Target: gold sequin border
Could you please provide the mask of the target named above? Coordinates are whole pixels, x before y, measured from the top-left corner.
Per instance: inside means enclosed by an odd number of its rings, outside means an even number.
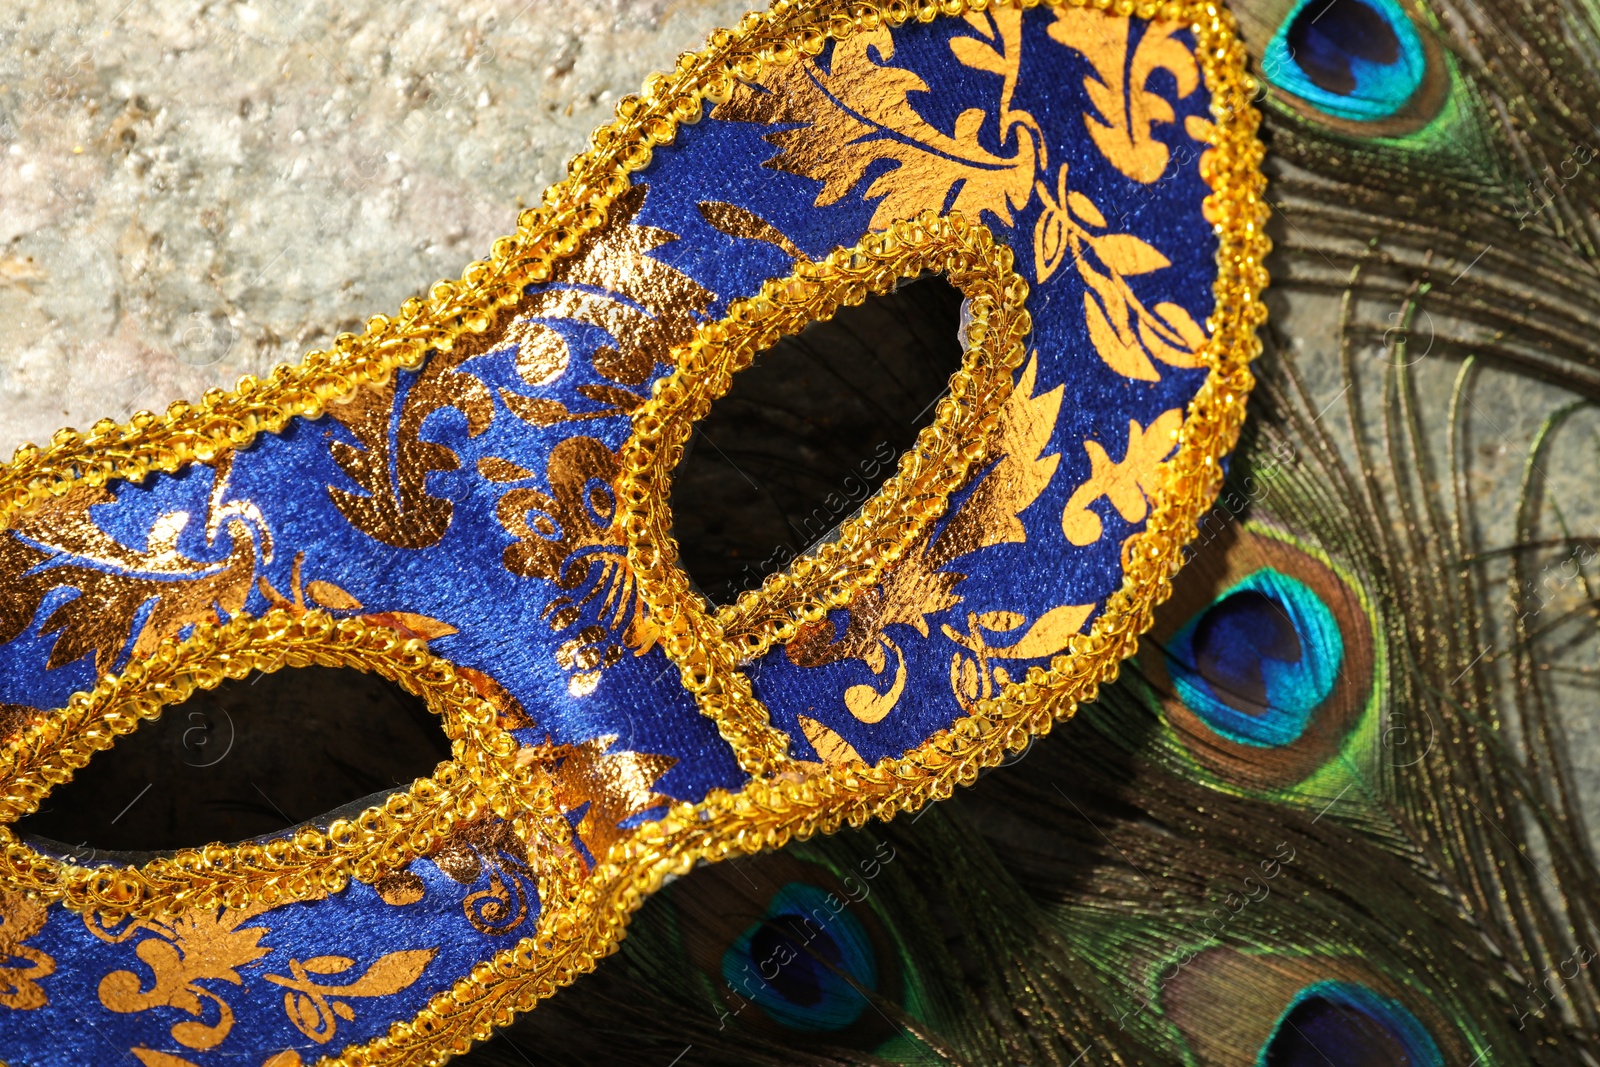
[[[1192,29],[1216,127],[1214,144],[1201,160],[1201,174],[1213,190],[1203,208],[1219,239],[1215,303],[1205,357],[1210,373],[1188,409],[1175,456],[1167,462],[1145,527],[1124,545],[1124,581],[1086,633],[1077,635],[1049,669],[1037,668],[910,752],[874,765],[836,765],[807,778],[756,779],[735,795],[717,791],[698,804],[682,804],[611,849],[604,862],[567,897],[544,898],[537,933],[485,960],[410,1020],[394,1024],[388,1034],[320,1062],[323,1067],[441,1064],[585,973],[620,944],[629,915],[670,875],[687,873],[695,864],[780,847],[789,841],[913,810],[950,794],[1071,715],[1115,675],[1152,621],[1155,606],[1166,599],[1198,520],[1214,500],[1223,480],[1222,461],[1237,441],[1253,379],[1248,364],[1261,350],[1253,331],[1267,318],[1260,296],[1267,284],[1263,148],[1256,135],[1261,117],[1251,102],[1257,90],[1232,15],[1216,3],[1134,3],[1129,0],[1012,0],[1014,6],[1087,6],[1116,15],[1184,22]],[[789,3],[779,0],[768,13],[747,16],[737,32],[750,44],[738,63],[739,77],[754,80],[764,63],[791,62],[797,49],[815,55],[826,38],[841,39],[859,30],[1004,6],[982,0]],[[720,31],[711,38],[716,48],[727,41]]]
[[[570,838],[547,780],[516,764],[517,742],[498,725],[496,710],[450,663],[429,653],[424,642],[359,618],[334,619],[322,611],[294,612],[276,609],[258,618],[240,616],[224,625],[199,625],[185,641],[166,640],[146,658],[36,719],[0,749],[0,885],[78,910],[149,918],[187,909],[288,903],[342,891],[352,877],[368,883],[444,846],[452,830],[488,814],[519,819],[522,835],[541,827],[558,843]],[[282,836],[234,845],[213,844],[151,859],[142,866],[83,866],[44,855],[20,841],[9,824],[35,810],[52,788],[68,781],[93,755],[197,691],[260,672],[313,665],[353,668],[380,674],[419,696],[441,717],[455,757],[439,764],[434,773],[348,819],[334,819],[325,830],[309,824]]]
[[[869,235],[854,248],[837,250],[821,262],[801,262],[790,277],[769,281],[757,296],[733,302],[723,320],[704,325],[688,343],[673,352],[674,371],[655,385],[652,398],[633,415],[633,433],[620,451],[618,522],[639,589],[664,648],[703,713],[715,721],[746,773],[766,777],[788,764],[788,736],[774,727],[739,666],[794,635],[797,625],[819,621],[830,608],[843,607],[877,580],[945,510],[950,496],[987,455],[999,411],[1013,388],[1013,371],[1022,363],[1032,320],[1025,306],[1029,286],[1014,271],[1012,250],[961,215],[928,213]],[[670,479],[694,425],[731,386],[732,377],[778,339],[929,270],[943,273],[966,297],[963,361],[928,425],[901,459],[897,470],[832,540],[714,616],[681,567],[671,530]]]

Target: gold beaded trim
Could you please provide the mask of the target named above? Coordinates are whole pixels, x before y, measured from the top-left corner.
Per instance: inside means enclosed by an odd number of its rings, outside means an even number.
[[[629,916],[669,875],[687,873],[695,864],[780,847],[789,841],[913,810],[950,794],[1071,715],[1112,679],[1152,622],[1154,606],[1166,599],[1198,520],[1221,489],[1223,460],[1238,439],[1253,378],[1247,365],[1261,349],[1253,330],[1267,318],[1260,296],[1266,285],[1267,219],[1258,114],[1251,102],[1257,88],[1232,16],[1217,3],[1046,0],[890,0],[874,3],[776,1],[769,13],[747,15],[736,32],[716,31],[706,52],[680,60],[680,73],[692,58],[726,56],[741,78],[755,81],[766,64],[782,64],[859,30],[1004,6],[1090,6],[1120,15],[1188,23],[1217,126],[1213,148],[1202,160],[1201,174],[1213,190],[1203,208],[1219,239],[1215,300],[1204,357],[1211,372],[1189,407],[1176,454],[1167,462],[1145,527],[1124,545],[1124,583],[1094,622],[1047,670],[1039,668],[911,751],[873,766],[836,765],[803,779],[796,775],[754,780],[737,794],[715,791],[699,804],[681,804],[612,848],[599,866],[567,895],[543,897],[537,934],[497,953],[386,1035],[322,1061],[322,1067],[370,1067],[382,1064],[442,1064],[587,971],[619,945]],[[664,113],[668,100],[699,89],[681,79],[653,82],[647,98],[621,117]]]
[[[495,709],[448,662],[429,653],[424,642],[354,617],[336,621],[325,613],[273,610],[259,618],[239,617],[224,625],[200,625],[185,641],[168,640],[120,675],[107,674],[91,692],[74,694],[66,707],[44,714],[0,750],[0,883],[74,909],[147,917],[192,908],[287,903],[341,891],[352,876],[367,883],[443,846],[451,830],[490,811],[503,818],[525,814],[560,817],[549,782],[516,765],[517,742],[498,726]],[[420,695],[441,718],[455,758],[439,764],[435,772],[350,819],[335,819],[325,831],[308,825],[282,837],[230,846],[213,844],[150,860],[143,867],[81,866],[42,855],[19,840],[8,824],[35,810],[52,788],[66,782],[97,752],[196,691],[251,674],[314,664],[375,672]]]
[[[1010,394],[1032,320],[1024,306],[1029,287],[1013,270],[1013,251],[958,213],[943,218],[932,211],[868,236],[854,248],[837,250],[822,262],[802,262],[790,277],[769,281],[757,296],[733,302],[725,319],[703,326],[692,340],[673,353],[674,372],[657,383],[651,399],[633,415],[633,434],[620,451],[619,518],[631,568],[665,650],[704,714],[715,721],[746,773],[767,777],[789,762],[787,735],[775,729],[739,666],[794,635],[797,625],[814,622],[872,585],[946,509],[948,498],[986,456],[999,409]],[[681,567],[671,530],[670,478],[693,428],[757,353],[809,324],[930,270],[943,272],[967,297],[964,357],[930,425],[924,428],[891,477],[832,541],[713,616]]]

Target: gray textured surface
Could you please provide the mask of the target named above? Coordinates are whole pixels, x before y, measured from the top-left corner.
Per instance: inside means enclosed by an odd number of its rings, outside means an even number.
[[[591,129],[610,117],[616,100],[747,8],[743,0],[490,0],[276,4],[87,0],[0,7],[0,352],[0,458],[24,441],[43,441],[57,428],[153,409],[298,357],[487,254],[492,239],[513,230],[517,211],[558,178]]]

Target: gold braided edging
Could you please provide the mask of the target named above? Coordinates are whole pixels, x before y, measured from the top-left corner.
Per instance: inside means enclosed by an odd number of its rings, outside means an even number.
[[[1213,148],[1202,157],[1201,173],[1212,189],[1203,208],[1219,239],[1215,301],[1204,358],[1211,372],[1189,407],[1174,457],[1167,462],[1145,527],[1124,545],[1124,582],[1086,634],[1077,635],[1048,670],[1036,667],[917,748],[873,766],[834,765],[798,782],[786,776],[754,780],[736,795],[716,791],[699,804],[682,804],[611,848],[602,864],[569,896],[543,898],[537,934],[495,954],[386,1035],[319,1062],[325,1067],[444,1063],[592,968],[619,945],[629,916],[671,874],[685,873],[697,863],[779,847],[788,841],[913,810],[945,796],[1069,716],[1114,676],[1152,622],[1154,607],[1167,598],[1197,523],[1222,486],[1221,462],[1237,441],[1253,379],[1247,365],[1261,350],[1253,330],[1266,319],[1260,295],[1269,280],[1262,262],[1269,248],[1258,113],[1250,102],[1256,90],[1232,16],[1217,3],[1096,3],[1091,6],[1117,15],[1180,21],[1190,26],[1216,125]],[[788,62],[795,46],[815,55],[823,35],[837,39],[912,14],[923,20],[1003,5],[979,0],[910,3],[793,5],[779,0],[770,13],[740,23],[751,51],[739,61],[739,76],[754,80],[764,62]],[[787,48],[758,45],[781,32],[790,35]],[[1039,0],[1016,0],[1016,6],[1037,7]]]
[[[1031,319],[1024,305],[1029,286],[1013,270],[1013,251],[958,213],[943,218],[930,211],[814,262],[802,262],[789,278],[769,281],[757,296],[732,303],[725,319],[703,326],[689,343],[673,352],[675,371],[655,384],[652,399],[633,415],[633,433],[620,452],[618,521],[641,596],[668,655],[704,714],[712,718],[747,773],[766,777],[789,763],[787,735],[775,729],[739,666],[869,588],[945,510],[950,496],[986,456],[998,413],[1013,388],[1013,372],[1023,361]],[[671,536],[670,479],[692,429],[757,353],[809,324],[930,270],[943,272],[967,297],[963,365],[950,378],[950,389],[894,474],[830,542],[739,599],[736,609],[712,614],[677,562],[678,546]]]
[[[518,819],[522,839],[542,831],[555,841],[568,841],[572,828],[559,813],[549,778],[516,765],[517,742],[497,724],[496,711],[450,663],[429,653],[423,641],[355,617],[336,621],[322,611],[294,612],[278,609],[257,618],[240,616],[224,625],[198,625],[187,640],[165,640],[144,661],[102,678],[91,692],[75,694],[65,707],[46,713],[0,749],[0,884],[76,910],[147,918],[187,909],[287,903],[341,891],[352,877],[367,883],[441,847],[455,828],[487,814]],[[153,859],[142,866],[81,866],[43,855],[19,840],[8,824],[36,809],[46,795],[114,741],[194,693],[252,673],[314,665],[374,671],[422,697],[441,718],[455,758],[351,819],[336,819],[324,830],[308,825],[283,836],[235,845],[212,844]]]

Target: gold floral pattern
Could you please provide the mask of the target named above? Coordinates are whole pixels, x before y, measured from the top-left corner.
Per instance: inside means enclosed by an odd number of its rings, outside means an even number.
[[[237,968],[266,956],[271,950],[258,943],[268,932],[267,927],[242,925],[269,909],[262,904],[240,909],[204,909],[189,911],[164,922],[140,919],[108,929],[95,912],[83,915],[88,930],[101,940],[119,944],[142,932],[152,935],[138,941],[134,952],[149,970],[152,981],[148,990],[141,975],[128,970],[112,970],[101,979],[97,991],[101,1005],[114,1012],[131,1013],[172,1007],[194,1018],[173,1024],[170,1035],[181,1044],[196,1051],[214,1048],[228,1036],[236,1018],[228,1002],[216,991],[199,983],[220,981],[240,986],[243,982]],[[208,1004],[215,1008],[215,1022],[203,1021],[211,1014]]]
[[[419,978],[438,950],[431,948],[395,951],[382,955],[351,981],[349,971],[357,965],[355,960],[345,956],[329,955],[289,960],[290,975],[266,974],[265,981],[287,988],[283,998],[285,1012],[298,1030],[313,1041],[325,1044],[336,1035],[339,1020],[353,1021],[357,1015],[348,1000],[387,996],[407,988]],[[318,981],[317,976],[340,976],[341,981],[324,983]]]
[[[252,502],[227,499],[231,456],[216,463],[206,513],[202,516],[206,546],[214,545],[225,531],[230,546],[226,558],[213,562],[191,559],[178,550],[179,539],[194,517],[189,511],[177,510],[160,515],[150,527],[144,548],[130,548],[101,530],[91,509],[116,499],[108,489],[84,484],[14,520],[0,537],[0,644],[14,639],[27,629],[47,597],[60,588],[77,588],[79,595],[54,609],[41,625],[42,634],[58,634],[47,664],[52,669],[93,653],[96,672],[108,672],[132,639],[132,655],[143,656],[187,622],[218,621],[217,608],[231,616],[242,610],[254,580],[258,551],[263,562],[272,559],[272,536],[259,509]],[[153,606],[141,619],[141,608]]]
[[[1103,156],[1129,178],[1147,184],[1155,181],[1165,172],[1170,154],[1168,146],[1152,137],[1153,125],[1175,122],[1173,104],[1148,88],[1151,75],[1162,69],[1174,77],[1179,98],[1187,97],[1200,85],[1197,63],[1189,48],[1173,36],[1183,27],[1177,22],[1147,22],[1130,61],[1128,53],[1133,21],[1126,19],[1107,19],[1101,12],[1083,8],[1057,8],[1054,22],[1047,31],[1052,39],[1080,53],[1094,67],[1094,76],[1084,78],[1083,86],[1097,114],[1084,113],[1084,125]]]
[[[897,706],[907,679],[902,651],[886,630],[891,625],[909,626],[925,639],[930,636],[928,617],[960,605],[964,598],[954,591],[965,575],[945,568],[960,558],[993,545],[1028,541],[1019,515],[1037,499],[1054,476],[1061,457],[1045,454],[1064,397],[1064,385],[1034,396],[1038,365],[1037,354],[1028,361],[1016,386],[999,413],[994,450],[1000,456],[938,536],[921,538],[875,587],[859,593],[849,607],[849,618],[842,635],[828,619],[802,629],[786,650],[791,661],[801,666],[818,666],[848,658],[860,659],[876,674],[884,674],[892,657],[895,667],[889,687],[882,691],[867,683],[850,687],[844,693],[844,704],[856,719],[869,724],[881,721]],[[952,655],[952,690],[963,705],[991,695],[995,685],[1005,682],[1004,668],[989,662],[1001,658],[1042,658],[1061,650],[1091,613],[1092,606],[1058,606],[1039,619],[1011,647],[993,648],[981,636],[981,629],[1007,633],[1028,620],[1009,611],[969,615],[971,631],[965,636],[944,625],[940,630],[962,649]],[[831,751],[841,752],[831,739],[826,739]]]
[[[1088,506],[1104,496],[1129,523],[1143,522],[1148,512],[1147,500],[1159,489],[1161,478],[1159,466],[1177,446],[1183,415],[1182,410],[1174,408],[1163,413],[1146,429],[1136,420],[1130,420],[1126,451],[1122,461],[1113,461],[1097,441],[1086,441],[1084,447],[1091,463],[1091,475],[1074,492],[1064,508],[1061,525],[1068,542],[1080,546],[1094,543],[1102,535],[1102,521]]]
[[[766,135],[782,151],[770,166],[824,182],[816,206],[833,204],[852,192],[875,163],[890,161],[861,194],[864,199],[877,201],[870,226],[877,229],[927,210],[960,211],[976,221],[982,211],[990,211],[1007,226],[1032,197],[1035,170],[1045,162],[1044,140],[1037,121],[1027,112],[1010,107],[1021,63],[1021,10],[1004,9],[965,16],[976,35],[952,39],[950,49],[963,65],[999,76],[1001,83],[995,118],[999,143],[1012,154],[999,156],[982,147],[980,136],[991,115],[983,108],[970,108],[959,116],[948,135],[923,118],[910,96],[930,89],[916,73],[892,65],[895,38],[887,28],[857,33],[836,44],[827,69],[816,59],[778,69],[758,86],[741,83],[730,100],[717,106],[718,118],[761,123],[799,123],[803,126]],[[953,203],[946,204],[950,191],[959,187]]]
[[[342,615],[357,613],[365,621],[389,628],[406,638],[429,640],[459,632],[455,627],[444,621],[418,613],[397,611],[385,612],[365,612],[363,604],[352,594],[335,583],[321,579],[303,580],[304,552],[297,552],[291,565],[289,594],[281,593],[264,575],[257,579],[257,587],[272,608],[298,614],[318,609]]]
[[[1033,232],[1035,278],[1042,284],[1070,257],[1083,281],[1086,324],[1095,349],[1112,371],[1135,380],[1160,381],[1154,361],[1181,368],[1199,368],[1207,334],[1184,307],[1167,300],[1147,309],[1127,280],[1172,266],[1169,258],[1143,238],[1116,231],[1090,197],[1068,188],[1069,166],[1063,162],[1049,182],[1048,152],[1036,119],[1012,105],[1022,62],[1021,10],[1007,8],[964,17],[974,34],[953,37],[948,46],[963,66],[997,75],[1000,88],[993,109],[969,108],[948,135],[920,116],[909,95],[929,89],[918,74],[893,66],[893,36],[887,28],[856,34],[836,44],[826,70],[819,59],[794,64],[755,84],[742,84],[716,112],[722,119],[795,125],[766,136],[781,152],[768,165],[823,182],[816,204],[824,207],[851,193],[870,171],[877,175],[860,195],[877,202],[871,224],[875,228],[946,204],[975,218],[986,210],[1007,224],[1038,195],[1043,207]],[[1198,66],[1188,48],[1173,36],[1181,27],[1175,23],[1149,23],[1128,57],[1135,21],[1085,9],[1062,8],[1048,30],[1052,39],[1083,54],[1096,72],[1083,83],[1100,117],[1084,114],[1086,127],[1101,154],[1129,179],[1148,184],[1167,171],[1171,150],[1150,134],[1154,124],[1177,121],[1173,103],[1147,87],[1155,70],[1168,71],[1182,99],[1198,88]],[[701,212],[723,232],[778,242],[782,235],[752,228],[750,220],[728,211],[729,205],[707,204]],[[992,115],[1001,143],[1014,151],[1005,158],[986,151],[978,139]],[[1214,136],[1214,124],[1191,116],[1184,129],[1200,141]]]
[[[477,437],[490,427],[494,410],[491,392],[479,379],[458,369],[465,360],[479,353],[481,346],[462,344],[430,358],[399,401],[398,418],[395,409],[401,384],[396,377],[379,389],[360,390],[343,403],[330,406],[329,413],[349,430],[357,442],[334,441],[330,448],[333,459],[362,492],[329,486],[328,496],[352,525],[384,544],[413,549],[427,548],[442,539],[453,517],[454,506],[449,500],[429,494],[426,483],[430,473],[457,470],[461,461],[451,448],[422,438],[425,421],[436,412],[451,407],[466,417],[468,436]]]
[[[597,439],[576,435],[559,442],[552,450],[545,470],[550,492],[524,485],[507,490],[499,499],[496,512],[501,525],[518,540],[503,550],[504,565],[514,574],[545,579],[561,590],[540,611],[554,633],[569,632],[584,619],[598,619],[580,628],[556,650],[557,664],[569,672],[569,692],[576,697],[590,694],[598,684],[602,671],[622,659],[625,644],[638,656],[647,652],[655,639],[643,613],[633,576],[613,523],[616,508],[613,484],[620,471],[617,455]],[[493,482],[518,482],[535,479],[534,473],[502,459],[480,464],[480,473]]]

